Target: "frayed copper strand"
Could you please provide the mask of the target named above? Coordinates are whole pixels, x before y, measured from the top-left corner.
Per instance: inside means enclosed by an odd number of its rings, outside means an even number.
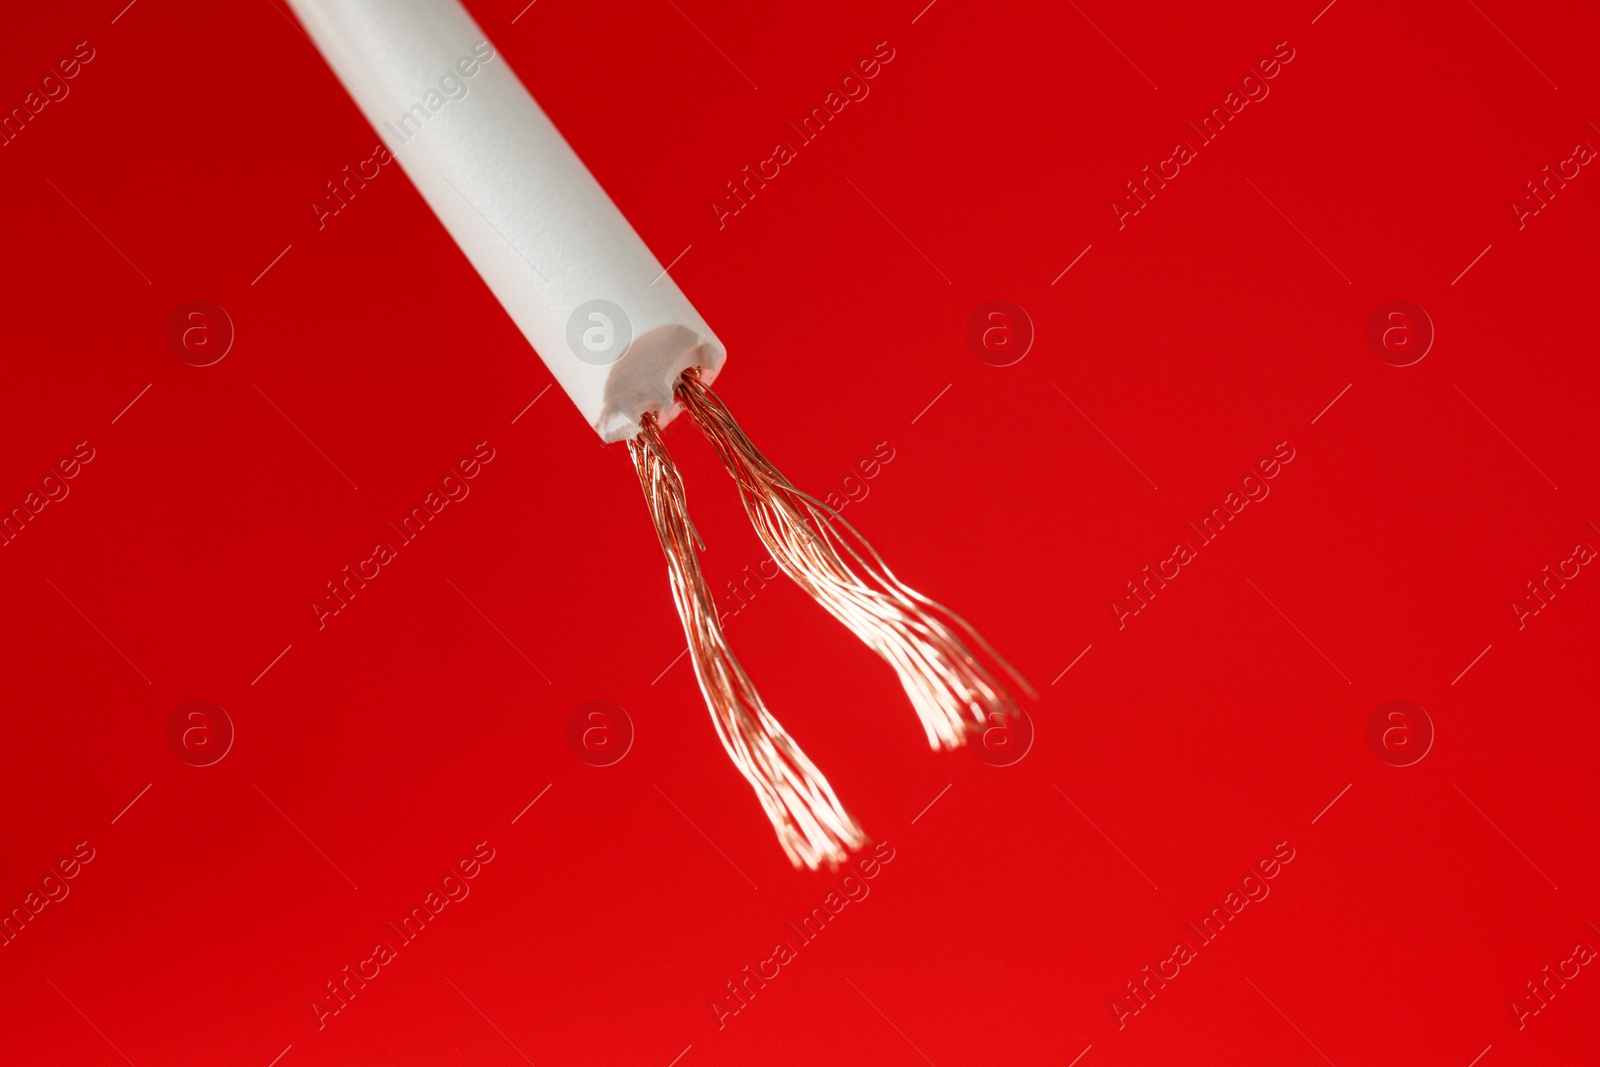
[[[704,385],[696,369],[682,375],[676,394],[738,484],[743,504],[759,535],[785,573],[893,667],[920,718],[932,748],[953,748],[965,743],[967,732],[1017,712],[1016,702],[996,676],[972,652],[973,645],[1029,696],[1036,693],[962,618],[900,582],[866,540],[832,508],[796,488],[750,441],[719,398]]]
[[[732,761],[756,791],[787,855],[794,864],[815,870],[822,865],[835,867],[865,842],[865,834],[836,798],[831,786],[767,709],[724,638],[712,594],[699,566],[695,545],[703,546],[689,518],[683,482],[664,445],[654,416],[644,416],[642,431],[627,443],[667,562],[672,591],[688,642],[688,652],[720,738]]]

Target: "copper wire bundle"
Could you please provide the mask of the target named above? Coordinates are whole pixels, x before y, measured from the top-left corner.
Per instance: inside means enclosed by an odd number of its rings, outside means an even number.
[[[654,416],[645,415],[642,432],[627,442],[654,525],[667,560],[672,591],[688,642],[688,652],[720,738],[732,761],[755,790],[791,862],[814,870],[823,865],[835,867],[867,840],[862,830],[841,805],[828,782],[768,710],[725,639],[710,589],[699,566],[696,546],[704,547],[689,517],[682,480],[664,446]]]
[[[747,514],[779,567],[895,670],[923,725],[932,748],[955,748],[965,743],[968,730],[989,725],[1017,711],[1017,704],[1000,680],[973,655],[973,645],[1031,697],[1032,688],[962,618],[899,581],[860,534],[833,509],[795,487],[752,443],[719,398],[703,384],[696,369],[684,371],[675,393],[736,481]]]

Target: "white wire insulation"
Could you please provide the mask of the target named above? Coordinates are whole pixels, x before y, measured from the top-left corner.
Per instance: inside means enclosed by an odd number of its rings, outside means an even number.
[[[663,425],[677,414],[672,388],[682,370],[696,365],[708,381],[720,370],[726,353],[713,333],[458,0],[288,0],[313,41],[441,222],[589,423],[606,442],[632,438],[648,411]]]

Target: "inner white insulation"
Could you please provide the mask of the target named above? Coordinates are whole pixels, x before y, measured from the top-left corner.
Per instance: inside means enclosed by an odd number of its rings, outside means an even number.
[[[638,434],[642,414],[655,411],[663,425],[677,414],[672,388],[683,368],[699,366],[709,384],[726,358],[723,346],[469,15],[456,0],[288,0],[313,41],[444,226],[592,427],[609,443]]]

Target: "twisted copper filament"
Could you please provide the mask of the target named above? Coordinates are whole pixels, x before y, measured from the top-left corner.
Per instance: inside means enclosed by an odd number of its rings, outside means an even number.
[[[867,840],[860,827],[841,805],[827,781],[767,709],[745,671],[728,646],[719,621],[714,599],[699,565],[696,546],[704,547],[689,518],[682,479],[665,448],[654,415],[645,415],[642,430],[628,444],[660,543],[666,556],[673,595],[688,642],[689,655],[720,738],[730,758],[756,792],[791,862],[814,870],[823,865],[835,867]]]
[[[868,542],[832,508],[796,488],[752,443],[721,401],[691,368],[682,374],[675,393],[737,483],[746,512],[780,568],[894,669],[920,718],[932,748],[952,748],[965,744],[967,731],[989,725],[1017,712],[1017,704],[998,677],[973,654],[974,646],[1031,697],[1035,692],[962,618],[899,581]]]

